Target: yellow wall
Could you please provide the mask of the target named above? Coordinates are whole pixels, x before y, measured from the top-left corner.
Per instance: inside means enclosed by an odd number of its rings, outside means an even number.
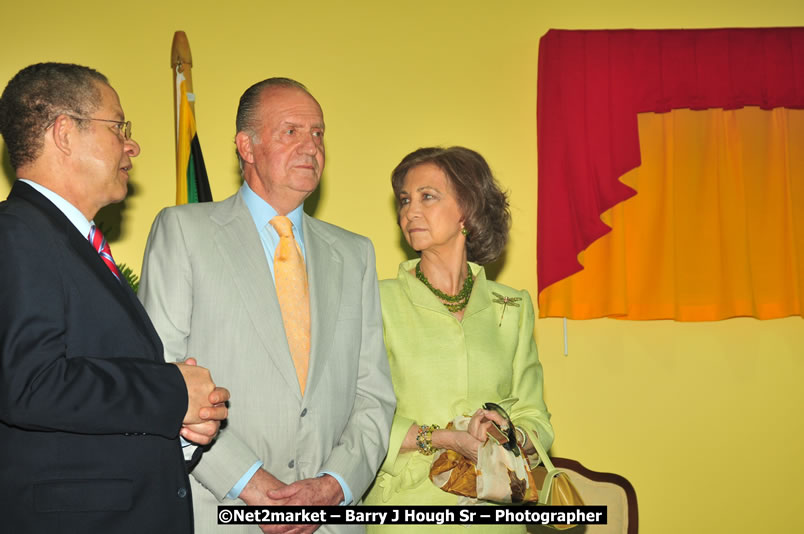
[[[665,1],[651,0],[587,1],[484,0],[363,2],[223,2],[211,0],[116,3],[102,1],[41,0],[35,4],[5,0],[0,10],[0,81],[3,85],[21,67],[44,60],[79,62],[103,71],[117,90],[143,150],[132,171],[134,191],[122,211],[122,234],[112,241],[115,258],[138,269],[150,224],[159,208],[174,203],[174,171],[170,47],[174,30],[186,30],[193,50],[198,127],[215,197],[221,199],[235,191],[239,183],[232,139],[237,98],[249,84],[269,76],[286,75],[305,82],[321,102],[326,115],[328,162],[315,215],[373,238],[380,277],[392,277],[404,255],[396,228],[388,177],[393,166],[410,150],[430,144],[463,144],[483,152],[512,196],[514,222],[512,242],[498,280],[535,293],[536,87],[538,41],[548,28],[684,28],[804,25],[804,5],[798,0]],[[570,355],[563,357],[561,320],[539,320],[537,333],[546,375],[547,398],[558,437],[553,453],[581,459],[589,468],[619,472],[632,480],[640,496],[642,533],[802,531],[804,522],[797,510],[804,469],[800,443],[804,436],[801,414],[804,343],[804,322],[799,318],[762,322],[744,318],[711,324],[643,323],[607,320],[569,322]],[[11,187],[6,154],[0,180],[0,198]]]

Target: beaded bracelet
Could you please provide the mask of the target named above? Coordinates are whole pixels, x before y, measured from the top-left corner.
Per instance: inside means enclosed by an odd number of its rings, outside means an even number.
[[[432,446],[432,432],[440,428],[436,423],[431,425],[420,425],[416,438],[416,443],[421,454],[428,456],[434,454],[437,449]]]

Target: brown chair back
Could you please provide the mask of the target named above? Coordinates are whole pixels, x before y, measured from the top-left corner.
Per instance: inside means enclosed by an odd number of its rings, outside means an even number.
[[[630,482],[625,478],[616,474],[591,471],[576,460],[557,457],[550,457],[555,467],[565,470],[576,487],[586,505],[602,505],[607,506],[607,515],[608,523],[604,525],[580,525],[565,531],[569,534],[638,534],[638,510],[636,493]],[[529,534],[537,534],[556,533],[557,531],[541,525],[528,525]]]

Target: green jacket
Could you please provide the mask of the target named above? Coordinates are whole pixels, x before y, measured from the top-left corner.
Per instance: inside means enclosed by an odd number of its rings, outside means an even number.
[[[458,415],[471,415],[486,401],[496,402],[506,409],[515,425],[529,432],[531,440],[538,437],[547,450],[552,445],[554,434],[543,398],[543,375],[534,338],[534,312],[529,294],[486,279],[484,268],[470,263],[476,281],[462,321],[452,316],[430,290],[410,273],[419,259],[402,262],[397,278],[380,282],[384,335],[397,402],[387,456],[366,503],[379,504],[456,503],[458,497],[441,491],[429,481],[428,474],[432,457],[413,452],[398,454],[403,440],[411,424],[438,424],[443,428]],[[505,305],[496,294],[517,300],[512,304]]]

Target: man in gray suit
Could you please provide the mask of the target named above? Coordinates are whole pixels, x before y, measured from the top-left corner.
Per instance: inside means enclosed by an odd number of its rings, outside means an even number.
[[[236,144],[244,182],[237,194],[221,202],[168,207],[159,214],[149,236],[139,294],[164,343],[167,358],[178,361],[192,354],[232,391],[228,423],[192,472],[196,532],[260,532],[253,526],[217,526],[216,506],[221,503],[243,503],[254,505],[332,505],[357,503],[372,481],[386,453],[395,400],[383,340],[374,251],[368,239],[306,215],[301,208],[305,199],[318,187],[324,165],[324,125],[322,108],[302,84],[285,78],[272,78],[256,84],[243,93],[238,110]],[[295,248],[301,255],[309,289],[309,359],[299,366],[293,336],[287,336],[279,298],[284,284],[273,266],[281,238],[271,222],[278,214],[290,219]],[[266,532],[313,532],[319,525],[299,526],[263,526]],[[362,526],[323,526],[329,532],[362,531]]]

